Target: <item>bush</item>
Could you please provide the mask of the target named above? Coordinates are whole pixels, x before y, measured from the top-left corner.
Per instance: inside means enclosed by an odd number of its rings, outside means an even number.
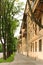
[[[1,43],[0,46],[0,52],[3,52],[2,45]]]
[[[14,59],[15,53],[13,53],[10,57],[5,60],[2,58],[0,58],[0,63],[7,62],[12,62]]]

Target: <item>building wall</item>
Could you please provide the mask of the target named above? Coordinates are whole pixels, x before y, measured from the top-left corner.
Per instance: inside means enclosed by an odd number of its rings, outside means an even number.
[[[35,25],[35,23],[32,23],[32,21],[29,19],[29,17],[28,17],[27,22],[29,20],[30,21],[29,24],[27,24],[29,28],[28,28],[28,43],[30,47],[29,47],[29,53],[28,54],[31,57],[35,58],[35,59],[43,59],[43,29],[42,29],[39,31],[39,26],[37,25],[37,30],[36,30],[37,34],[35,34],[35,30],[33,29],[33,24]],[[39,51],[39,40],[41,39],[42,40],[42,42],[41,42],[41,51]],[[43,25],[43,15],[41,16],[41,21]],[[31,26],[29,27],[29,25]],[[29,32],[30,31],[30,33]],[[29,36],[31,36],[29,37]],[[30,38],[30,39],[29,39]]]
[[[23,49],[21,50],[22,54],[30,56],[31,57],[35,58],[35,59],[43,59],[43,29],[40,29],[40,27],[35,22],[31,20],[30,16],[31,16],[31,13],[30,12],[28,4],[26,4],[26,8],[24,13],[27,13],[27,19],[26,19],[26,22],[27,22],[27,37],[25,38],[25,37],[23,37],[23,34],[24,34],[24,30],[22,29],[22,47],[21,48]],[[40,16],[41,17],[41,22],[43,24],[43,13],[42,12]],[[39,0],[37,0],[36,4],[38,3]],[[35,7],[34,9],[36,8],[36,5],[34,6]],[[28,15],[28,14],[30,14]],[[33,11],[34,12],[34,11]],[[30,15],[30,16],[29,15]],[[40,30],[39,29],[40,29]]]
[[[24,36],[22,39],[22,54],[27,55],[26,48],[26,40]]]

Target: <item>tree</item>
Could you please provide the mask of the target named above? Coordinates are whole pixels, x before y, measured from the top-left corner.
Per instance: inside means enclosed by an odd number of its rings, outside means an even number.
[[[0,10],[0,24],[1,22],[0,27],[0,39],[3,45],[3,53],[4,59],[5,59],[10,56],[13,52],[12,53],[13,49],[13,42],[14,34],[15,30],[18,25],[18,20],[13,17],[20,12],[21,8],[21,4],[16,2],[17,1],[15,0],[2,0],[4,1],[1,0],[0,3],[0,7],[1,5]],[[15,2],[16,3],[18,4],[16,6]],[[7,51],[7,55],[6,53]],[[4,42],[3,43],[3,41],[4,41]]]
[[[14,38],[13,47],[13,51],[16,52],[17,50],[18,40],[15,36]]]

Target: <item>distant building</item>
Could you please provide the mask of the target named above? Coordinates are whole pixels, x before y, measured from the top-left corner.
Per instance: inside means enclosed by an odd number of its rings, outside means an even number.
[[[27,1],[26,4],[26,5],[24,13],[23,20],[21,28],[21,32],[22,38],[21,36],[22,41],[21,39],[22,43],[20,44],[22,44],[21,49],[23,50],[19,51],[23,53],[21,54],[27,55],[36,59],[43,59],[43,29],[36,24],[34,19],[33,17],[33,21],[31,17],[33,15],[31,14],[33,13],[36,20],[40,22],[40,24],[42,24],[43,26],[43,0],[30,0],[31,7],[32,11],[32,13],[31,12]]]

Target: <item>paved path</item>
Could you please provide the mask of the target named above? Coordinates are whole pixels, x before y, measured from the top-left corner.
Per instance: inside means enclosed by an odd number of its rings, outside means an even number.
[[[17,53],[15,57],[13,62],[9,63],[0,63],[0,65],[43,65],[43,62],[42,61],[38,62],[40,61],[35,61],[35,60],[31,58]]]
[[[0,58],[4,57],[3,56],[3,53],[0,53]]]

